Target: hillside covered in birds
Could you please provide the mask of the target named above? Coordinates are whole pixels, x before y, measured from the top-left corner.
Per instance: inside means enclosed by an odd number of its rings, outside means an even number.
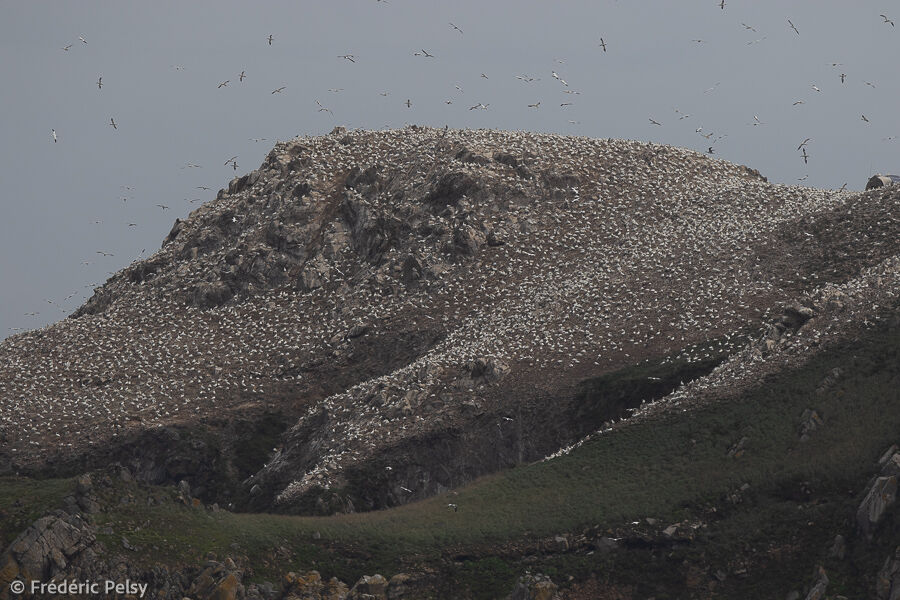
[[[462,565],[480,565],[483,589],[459,597],[493,597],[536,547],[556,557],[541,563],[576,572],[586,590],[597,583],[595,567],[563,557],[629,543],[636,556],[689,542],[686,523],[712,523],[722,493],[740,496],[751,487],[773,502],[746,519],[767,515],[789,530],[795,524],[778,503],[818,484],[832,503],[821,519],[839,529],[846,500],[834,500],[839,484],[870,496],[869,464],[889,443],[891,420],[876,417],[898,400],[890,393],[900,286],[900,192],[889,186],[861,193],[769,184],[757,171],[681,148],[630,141],[502,131],[411,128],[399,130],[347,131],[277,143],[258,170],[234,178],[216,197],[176,222],[155,254],[116,273],[65,320],[0,342],[0,475],[15,494],[61,496],[67,477],[105,471],[98,489],[85,479],[65,501],[67,514],[20,532],[34,515],[0,493],[0,515],[19,515],[2,527],[4,544],[13,542],[0,568],[22,574],[32,559],[49,575],[69,572],[64,564],[30,554],[36,526],[93,532],[67,556],[84,558],[98,535],[114,545],[124,522],[145,522],[150,538],[132,528],[127,535],[182,561],[198,548],[164,526],[174,518],[204,548],[223,548],[227,530],[295,531],[301,538],[327,529],[330,547],[310,550],[333,574],[355,578],[367,569],[415,565],[430,573],[430,592],[460,583],[461,571],[428,562],[438,544],[457,547]],[[260,547],[241,559],[270,575],[278,569],[255,554],[280,545],[293,560],[304,546],[261,533],[249,535]],[[889,542],[875,535],[882,514],[863,502],[862,539],[882,540],[858,556],[887,552]],[[672,517],[688,511],[667,535],[623,520],[651,513]],[[148,489],[147,510],[175,511],[158,522],[124,500]],[[202,528],[179,505],[216,507]],[[802,554],[780,539],[778,550],[799,566]],[[840,434],[859,436],[866,427],[872,436],[859,444]],[[463,506],[468,523],[447,521]],[[191,587],[165,580],[174,595]],[[710,552],[739,552],[711,541]],[[510,563],[484,563],[499,551]],[[724,533],[736,520],[715,525]],[[847,403],[852,386],[861,396]]]
[[[830,288],[852,295],[856,279],[865,268],[881,269],[871,294],[893,294],[896,275],[883,262],[896,257],[896,196],[890,188],[862,194],[768,184],[757,172],[684,149],[635,142],[496,131],[456,131],[413,127],[384,132],[335,130],[331,135],[278,143],[258,170],[236,178],[211,201],[176,222],[159,251],[112,276],[70,319],[10,338],[1,346],[0,395],[3,418],[0,468],[19,471],[69,472],[111,457],[131,462],[141,477],[156,484],[187,477],[217,499],[259,509],[323,512],[364,510],[400,504],[460,485],[481,474],[545,456],[620,417],[631,404],[667,394],[686,379],[698,377],[760,335],[791,305],[795,329],[816,312],[808,299]],[[671,384],[640,391],[618,406],[585,405],[585,382],[617,369],[671,356]],[[243,450],[242,438],[264,429],[276,449]],[[228,477],[247,481],[229,490],[213,480]],[[168,439],[193,438],[195,449]],[[143,438],[143,455],[132,443]]]

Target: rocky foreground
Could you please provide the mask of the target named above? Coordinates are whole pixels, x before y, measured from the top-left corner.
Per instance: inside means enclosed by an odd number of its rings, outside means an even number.
[[[313,513],[359,511],[401,504],[464,484],[479,475],[555,453],[624,415],[592,410],[588,419],[576,398],[580,382],[628,365],[675,356],[689,364],[718,356],[731,356],[708,376],[673,391],[644,411],[684,409],[755,381],[771,353],[802,357],[875,317],[900,291],[898,192],[890,188],[854,193],[770,184],[753,170],[680,148],[620,140],[602,140],[513,132],[410,128],[392,131],[335,131],[330,135],[278,143],[258,170],[236,178],[217,196],[174,225],[157,253],[117,273],[67,320],[0,343],[0,472],[75,473],[115,458],[146,483],[189,482],[203,496],[243,508]],[[249,456],[240,454],[265,422],[270,443]]]

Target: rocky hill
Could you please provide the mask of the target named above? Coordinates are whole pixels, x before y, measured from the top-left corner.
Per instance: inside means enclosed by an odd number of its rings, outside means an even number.
[[[72,316],[57,324],[8,338],[0,346],[0,473],[71,474],[116,460],[148,484],[188,482],[198,496],[244,509],[310,513],[355,512],[402,504],[462,485],[478,476],[550,455],[630,414],[679,409],[727,396],[790,362],[796,363],[878,318],[900,291],[898,192],[890,188],[858,193],[769,184],[758,172],[695,152],[663,145],[515,132],[411,128],[389,131],[334,131],[331,135],[277,143],[259,169],[233,180],[217,196],[175,224],[157,253],[116,273]],[[637,364],[658,369],[650,379],[589,393],[597,378]]]

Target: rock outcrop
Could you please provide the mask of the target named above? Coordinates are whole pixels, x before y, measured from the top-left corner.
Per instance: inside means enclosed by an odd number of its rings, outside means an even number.
[[[816,571],[816,578],[812,586],[806,596],[804,600],[823,600],[830,582],[824,567],[819,566]]]
[[[878,572],[875,590],[875,598],[878,600],[896,600],[900,599],[900,547],[898,547],[892,555],[887,556],[882,568]]]
[[[96,541],[96,531],[80,514],[69,514],[61,510],[39,519],[18,536],[4,553],[0,557],[0,599],[7,600],[11,582],[17,579],[24,581],[48,581],[59,574],[63,574],[77,578],[89,573],[96,557],[93,547]]]
[[[287,600],[344,600],[349,592],[347,585],[334,578],[326,582],[322,578],[318,571],[311,571],[304,574],[288,573],[282,579],[282,599]]]
[[[187,592],[188,595],[199,600],[245,600],[247,596],[244,587],[241,582],[242,574],[231,559],[226,559],[224,563],[209,561],[203,570],[192,582]]]
[[[857,511],[856,519],[859,529],[867,539],[872,539],[878,524],[882,519],[886,510],[895,503],[897,492],[897,476],[880,476],[875,479]]]
[[[550,578],[540,574],[526,574],[519,578],[512,592],[509,597],[509,600],[555,600],[558,587]]]

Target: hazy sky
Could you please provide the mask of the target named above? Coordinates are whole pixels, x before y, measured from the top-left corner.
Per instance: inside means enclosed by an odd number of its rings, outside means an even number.
[[[895,2],[728,0],[723,10],[717,1],[477,1],[431,2],[423,0],[286,2],[14,2],[0,1],[0,268],[0,337],[57,321],[79,306],[109,274],[158,249],[174,220],[208,200],[235,175],[257,168],[276,140],[329,132],[335,125],[372,129],[418,124],[464,128],[498,128],[644,140],[706,150],[712,144],[716,157],[757,168],[773,182],[831,188],[861,189],[872,172],[900,172],[898,108],[900,31],[879,15],[900,21],[900,6]],[[805,164],[797,147],[806,137],[809,162]],[[237,154],[238,171],[222,163]],[[481,102],[489,109],[468,110]]]

